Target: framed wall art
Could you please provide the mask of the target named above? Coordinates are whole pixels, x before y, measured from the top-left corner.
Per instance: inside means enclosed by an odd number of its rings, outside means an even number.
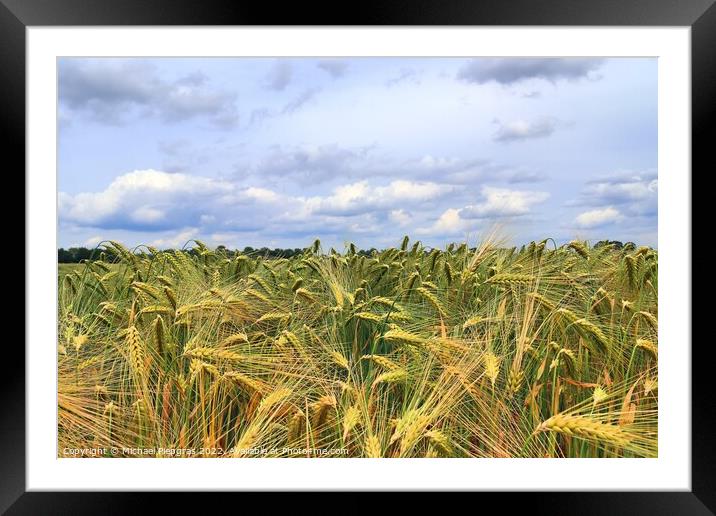
[[[310,491],[518,491],[587,513],[710,514],[713,509],[713,444],[705,345],[691,337],[691,182],[713,134],[714,8],[711,2],[507,2],[497,7],[458,1],[369,8],[351,16],[291,8],[284,11],[225,3],[45,2],[2,1],[3,110],[10,147],[26,177],[26,346],[5,346],[17,367],[7,367],[2,504],[10,514],[96,511],[109,502],[127,512],[142,503],[131,491]]]

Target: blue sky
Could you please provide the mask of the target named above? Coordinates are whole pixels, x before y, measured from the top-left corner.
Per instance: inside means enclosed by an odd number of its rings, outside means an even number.
[[[102,59],[68,58],[59,61],[58,129],[59,247],[92,246],[105,239],[176,248],[193,238],[230,247],[306,247],[314,238],[340,249],[349,241],[363,248],[395,246],[405,233],[433,247],[467,239],[472,243],[496,227],[513,244],[551,237],[561,242],[577,238],[593,241],[606,238],[656,246],[657,240],[657,61],[649,58],[556,58],[534,59],[512,58],[244,58]]]

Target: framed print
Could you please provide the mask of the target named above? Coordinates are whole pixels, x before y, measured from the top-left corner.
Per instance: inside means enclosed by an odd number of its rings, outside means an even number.
[[[120,491],[531,491],[523,496],[603,512],[710,514],[713,509],[713,450],[704,346],[691,337],[691,180],[713,132],[713,39],[716,11],[709,1],[658,4],[593,2],[501,5],[497,10],[465,2],[417,3],[404,12],[383,4],[348,19],[249,10],[236,12],[225,3],[137,6],[100,1],[88,6],[6,1],[1,10],[7,137],[26,173],[26,347],[7,372],[2,505],[10,514],[96,511],[109,500],[131,511],[140,502]]]

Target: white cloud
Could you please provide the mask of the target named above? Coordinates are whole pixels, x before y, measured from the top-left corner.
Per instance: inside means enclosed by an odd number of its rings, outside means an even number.
[[[375,188],[375,194],[379,197],[391,201],[423,201],[433,199],[452,191],[453,187],[446,185],[442,185],[431,182],[417,182],[405,180],[397,180],[391,182],[388,186]]]
[[[400,227],[404,227],[408,225],[413,219],[412,215],[403,209],[399,209],[395,210],[391,210],[389,214],[389,220]]]
[[[547,137],[553,133],[557,127],[558,122],[555,118],[547,117],[531,120],[533,121],[521,120],[517,120],[505,123],[498,122],[499,127],[493,138],[494,141],[504,143],[523,140]]]
[[[433,182],[398,179],[386,184],[373,184],[367,180],[336,186],[328,193],[309,197],[285,195],[263,186],[242,186],[235,182],[213,178],[169,173],[150,169],[130,172],[118,177],[102,191],[73,194],[60,193],[60,221],[66,227],[100,228],[107,232],[119,230],[155,233],[181,230],[178,237],[162,237],[156,242],[167,247],[188,236],[188,230],[198,234],[232,235],[253,233],[260,230],[266,234],[285,235],[330,231],[337,235],[355,233],[365,234],[379,232],[387,223],[400,228],[416,222],[408,208],[418,205],[429,210],[439,207],[436,203],[454,191],[454,187]]]
[[[588,182],[578,198],[567,203],[568,206],[591,206],[599,208],[604,208],[608,206],[617,207],[622,215],[632,218],[651,218],[655,220],[658,208],[658,184],[655,171],[647,171],[643,172],[622,172]]]
[[[462,220],[457,209],[447,209],[438,219],[433,228],[436,231],[444,232],[448,234],[453,234],[465,228],[465,221]]]
[[[656,196],[658,188],[657,180],[637,174],[622,177],[596,181],[588,185],[584,191],[584,195],[589,197],[603,199],[618,203],[633,201],[642,201]]]
[[[152,241],[151,245],[161,248],[180,248],[188,241],[198,237],[199,233],[199,228],[185,228],[174,235]]]
[[[209,234],[208,241],[216,245],[222,245],[226,246],[230,248],[234,248],[238,247],[238,243],[241,239],[241,234],[232,232],[220,232],[216,233]]]
[[[74,195],[61,192],[58,200],[61,220],[81,225],[108,228],[143,229],[166,229],[183,225],[191,218],[199,219],[202,214],[197,212],[204,203],[210,204],[236,189],[233,185],[224,181],[202,177],[170,173],[150,169],[135,171],[119,176],[103,191],[79,193]]]
[[[473,227],[474,223],[463,219],[460,215],[460,209],[449,208],[443,212],[433,224],[427,227],[418,228],[415,234],[430,236],[449,237],[465,233]]]
[[[354,207],[360,207],[371,200],[371,190],[367,181],[339,186],[335,188],[332,195],[327,198],[315,197],[309,200],[309,204],[316,204],[316,211],[325,211],[332,212],[349,211]]]
[[[584,212],[578,215],[575,220],[576,223],[579,227],[587,229],[607,225],[619,221],[622,217],[618,210],[610,206],[602,209],[597,209]]]
[[[310,212],[337,215],[361,214],[374,209],[389,209],[399,205],[430,201],[445,195],[453,191],[453,187],[432,182],[416,182],[404,180],[395,180],[385,186],[371,186],[366,180],[336,187],[331,195],[324,197],[312,197],[305,202]]]
[[[83,246],[90,248],[92,248],[96,246],[103,240],[105,240],[100,236],[93,236],[84,241]]]
[[[529,213],[533,205],[543,202],[549,198],[549,193],[538,191],[522,191],[484,186],[481,190],[482,195],[484,199],[481,203],[467,206],[460,211],[461,218],[493,218],[513,216],[520,216]]]
[[[462,162],[459,158],[453,157],[435,157],[431,155],[425,155],[417,161],[417,165],[423,167],[427,169],[439,169],[452,168],[456,166],[460,166]]]
[[[265,188],[257,187],[249,187],[244,191],[245,195],[253,199],[263,202],[275,202],[279,200],[280,196],[273,191]]]

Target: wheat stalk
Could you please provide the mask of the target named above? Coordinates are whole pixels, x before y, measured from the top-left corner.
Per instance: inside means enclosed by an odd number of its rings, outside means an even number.
[[[380,441],[376,436],[370,435],[366,439],[364,446],[364,456],[368,458],[379,458],[383,456],[382,447]]]
[[[204,347],[193,347],[184,351],[184,355],[191,358],[220,360],[239,361],[246,359],[243,355],[232,351],[218,348]]]
[[[387,332],[383,335],[383,339],[388,342],[405,342],[413,344],[423,344],[427,340],[419,336],[406,331],[399,328],[393,328]]]
[[[595,440],[619,446],[625,446],[631,440],[629,435],[619,426],[600,422],[581,416],[574,416],[558,414],[548,419],[543,422],[535,429],[535,433],[549,431],[566,434],[572,436]]]
[[[376,377],[372,384],[373,388],[377,385],[382,383],[391,384],[397,383],[405,381],[408,377],[408,373],[403,369],[395,369],[387,372],[383,373]]]

